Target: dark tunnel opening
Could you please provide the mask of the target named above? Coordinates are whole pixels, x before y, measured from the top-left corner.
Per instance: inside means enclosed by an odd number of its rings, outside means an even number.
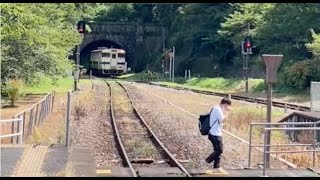
[[[94,50],[98,49],[98,47],[116,48],[122,49],[121,45],[118,44],[112,41],[108,40],[98,40],[100,41],[95,41],[89,44],[82,49],[80,53],[80,65],[85,66],[83,67],[87,69],[87,73],[89,73],[90,63],[90,54],[92,50]],[[126,59],[128,62],[128,56],[126,53]]]

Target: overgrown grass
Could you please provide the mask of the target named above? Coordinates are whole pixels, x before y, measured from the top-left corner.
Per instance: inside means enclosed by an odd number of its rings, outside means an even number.
[[[185,83],[182,82],[183,85],[197,87],[208,89],[220,90],[221,91],[235,92],[243,90],[245,87],[245,81],[240,79],[236,79],[232,78],[233,79],[215,78],[193,78],[186,80]],[[249,88],[252,92],[260,83],[263,83],[263,79],[249,79]]]
[[[196,77],[189,79],[185,79],[182,77],[175,77],[175,82],[169,81],[168,79],[164,80],[158,80],[160,84],[166,85],[170,87],[174,87],[178,86],[181,87],[192,88],[201,90],[205,90],[217,92],[242,94],[245,93],[245,80],[238,78],[232,78],[228,79],[224,78],[210,78],[202,77],[200,78]],[[280,97],[285,97],[289,96],[296,97],[300,97],[292,100],[294,101],[304,101],[309,98],[310,94],[308,90],[299,90],[287,87],[282,86],[279,84],[275,84],[273,87],[273,93]],[[250,78],[248,83],[249,87],[249,91],[250,95],[255,96],[259,96],[266,91],[266,86],[263,79],[254,79]],[[145,71],[140,73],[133,74],[127,74],[117,77],[121,79],[129,81],[140,80],[144,80],[145,76]]]
[[[139,73],[136,73],[126,74],[119,76],[118,75],[118,79],[124,79],[128,81],[133,80],[133,81],[136,80],[143,80],[143,79],[145,75],[145,73],[143,72]]]
[[[174,83],[166,81],[164,82],[158,82],[161,84],[166,85],[170,87],[182,87],[217,92],[236,94],[242,95],[245,94],[245,81],[241,79],[235,79],[213,78],[193,78],[186,80],[181,79],[177,78],[176,82]],[[284,101],[293,102],[305,102],[309,101],[310,93],[306,90],[298,90],[286,87],[283,87],[279,85],[275,85],[273,88],[273,94],[275,98],[284,98]],[[249,79],[249,96],[256,97],[266,96],[266,89],[265,84],[263,79]]]
[[[74,88],[74,79],[72,78],[62,78],[58,80],[55,82],[51,79],[48,77],[42,77],[38,84],[38,85],[29,86],[24,89],[24,92],[27,94],[43,94],[48,93],[52,91],[54,91],[57,93],[66,93],[70,90]],[[80,79],[79,85],[80,84],[86,85],[91,83],[92,82],[88,79]]]
[[[55,82],[51,79],[48,77],[42,77],[38,84],[39,85],[35,85],[31,86],[25,88],[25,93],[30,94],[41,94],[48,93],[52,91],[54,91],[57,93],[65,93],[69,90],[73,88],[73,78],[64,78],[60,79]]]

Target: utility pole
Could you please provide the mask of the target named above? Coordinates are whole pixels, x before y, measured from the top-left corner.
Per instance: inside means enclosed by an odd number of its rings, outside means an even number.
[[[77,29],[81,36],[81,42],[77,45],[76,50],[77,48],[76,53],[76,65],[74,73],[74,90],[77,91],[78,89],[78,85],[80,73],[80,45],[83,39],[85,31],[85,27],[86,23],[85,21],[79,21],[77,25]]]
[[[162,28],[162,36],[163,42],[162,42],[163,56],[165,53],[165,30],[166,29]],[[165,78],[165,60],[166,60],[164,56],[162,64],[163,65],[162,69],[163,73],[163,78]]]
[[[170,51],[169,58],[169,80],[171,80],[172,76],[172,56]]]
[[[248,62],[249,56],[250,55],[246,54],[245,62],[246,68],[245,66],[246,70],[245,72],[246,72],[245,76],[246,74],[246,92],[248,95]],[[248,34],[250,34],[250,23],[248,23]]]
[[[173,48],[172,52],[173,50],[172,55],[172,72],[173,70],[172,77],[172,82],[174,82],[174,74],[175,68],[174,68],[175,54],[175,47],[173,47]]]
[[[248,63],[249,55],[247,55],[249,54],[245,55],[245,73],[246,83],[245,81],[246,92],[248,95],[248,90],[249,92],[248,87]]]

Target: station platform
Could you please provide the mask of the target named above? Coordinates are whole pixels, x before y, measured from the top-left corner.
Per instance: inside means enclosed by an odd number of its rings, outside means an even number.
[[[69,176],[73,177],[90,176],[94,177],[96,175],[95,170],[96,170],[95,163],[91,150],[87,147],[77,146],[68,148],[64,146],[53,146],[35,145],[31,145],[1,144],[1,166],[0,177],[32,177]]]
[[[90,148],[85,146],[76,146],[68,148],[64,146],[52,147],[37,145],[1,145],[1,169],[0,173],[1,177],[46,177],[50,176],[85,177],[131,177],[132,175],[129,168],[119,167],[113,167],[109,168],[105,167],[97,167]],[[209,169],[185,169],[194,177],[262,177],[262,169],[226,169],[222,172],[215,172]],[[306,169],[270,169],[266,170],[266,176],[273,177],[320,177],[320,168],[308,168]],[[136,169],[138,176],[145,177],[184,177],[179,168],[171,167],[137,167]]]
[[[205,169],[186,169],[193,177],[262,177],[262,169],[225,169],[221,172],[214,172],[213,170]],[[267,169],[266,172],[266,176],[273,177],[320,177],[320,169]],[[139,176],[144,177],[175,177],[184,176],[178,168],[170,167],[139,167],[135,169],[138,171]],[[132,176],[131,172],[129,168],[118,167],[108,168],[97,168],[96,172],[98,177],[130,177]]]

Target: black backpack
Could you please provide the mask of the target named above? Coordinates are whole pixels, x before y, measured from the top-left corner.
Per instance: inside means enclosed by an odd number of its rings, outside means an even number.
[[[210,127],[210,115],[213,109],[211,109],[210,113],[204,115],[200,115],[199,118],[199,129],[201,134],[204,135],[208,135],[210,130],[211,130],[212,126],[218,121],[216,120]]]

